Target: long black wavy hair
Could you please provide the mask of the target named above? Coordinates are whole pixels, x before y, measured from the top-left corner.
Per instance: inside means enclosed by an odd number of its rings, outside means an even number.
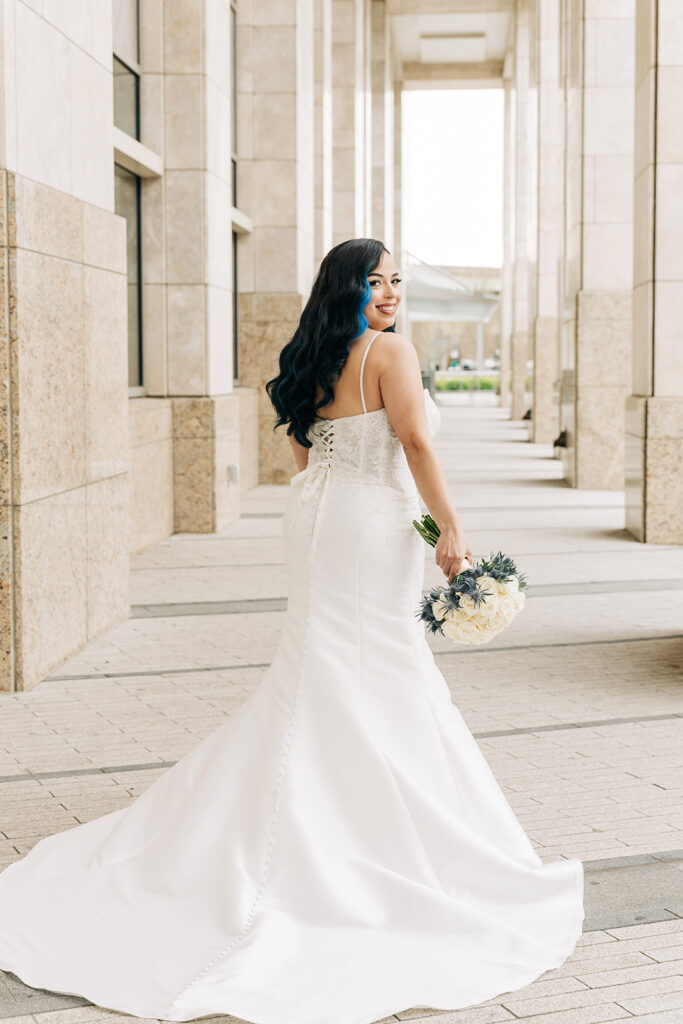
[[[280,352],[278,375],[267,382],[265,388],[278,416],[273,429],[288,423],[287,434],[293,434],[297,442],[305,447],[312,447],[306,433],[316,418],[316,409],[333,402],[334,386],[348,357],[351,342],[365,331],[368,325],[363,310],[373,296],[367,277],[378,265],[386,248],[381,241],[367,238],[356,238],[338,244],[329,251],[322,261],[296,331]],[[324,396],[316,405],[314,398],[318,384]]]

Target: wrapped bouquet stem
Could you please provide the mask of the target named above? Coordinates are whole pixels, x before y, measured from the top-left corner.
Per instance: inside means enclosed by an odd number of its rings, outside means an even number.
[[[524,575],[519,572],[512,558],[499,551],[463,570],[448,584],[433,588],[425,595],[416,614],[430,632],[439,634],[456,642],[468,644],[484,644],[510,623],[524,606],[527,584]],[[419,521],[413,519],[413,524],[425,541],[435,548],[439,535],[439,528],[431,516],[427,514]]]

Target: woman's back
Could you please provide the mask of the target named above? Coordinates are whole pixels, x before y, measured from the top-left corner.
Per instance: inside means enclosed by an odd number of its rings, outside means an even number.
[[[334,386],[334,400],[318,410],[318,416],[331,419],[354,415],[381,408],[384,404],[380,390],[375,358],[370,358],[370,350],[374,343],[375,351],[373,356],[377,356],[377,343],[383,333],[369,330],[351,342],[348,357]],[[322,398],[322,390],[318,387],[316,393],[316,402]],[[365,408],[363,408],[363,396],[365,401]]]

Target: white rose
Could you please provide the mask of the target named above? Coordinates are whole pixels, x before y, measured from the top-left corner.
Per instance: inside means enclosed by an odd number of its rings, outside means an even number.
[[[445,617],[441,623],[441,630],[443,635],[452,639],[458,639],[463,625],[467,623],[468,619],[467,615],[461,615],[456,611],[451,611]]]
[[[489,592],[494,595],[497,595],[498,591],[498,582],[490,576],[486,575],[482,575],[477,580],[477,585],[480,590]]]
[[[448,610],[448,605],[443,599],[437,598],[431,605],[432,612],[437,620],[441,621],[445,616]]]
[[[444,631],[449,638],[463,643],[478,643],[485,642],[488,637],[486,631],[481,629],[479,625],[471,619],[465,619],[448,623]]]
[[[508,625],[512,621],[516,614],[516,610],[513,601],[511,597],[506,596],[501,598],[499,601],[497,613],[493,620],[494,627],[501,629]]]
[[[519,583],[517,577],[513,577],[506,581],[498,580],[498,590],[499,594],[511,595],[517,593],[519,589]]]
[[[483,576],[477,581],[477,585],[482,593],[483,599],[479,604],[476,616],[477,620],[488,623],[496,614],[498,609],[498,591],[496,581],[490,577]]]
[[[458,611],[461,614],[463,618],[469,617],[477,611],[476,606],[472,598],[468,595],[460,595]]]
[[[516,609],[513,604],[511,604],[504,609],[503,616],[503,620],[505,625],[510,624],[514,618],[516,614]]]
[[[519,611],[524,607],[525,601],[525,596],[524,592],[518,591],[512,597],[512,604],[515,611]]]

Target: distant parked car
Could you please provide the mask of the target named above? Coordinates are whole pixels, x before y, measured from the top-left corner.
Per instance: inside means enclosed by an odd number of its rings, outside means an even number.
[[[461,368],[464,370],[476,370],[476,361],[469,359],[462,359],[461,364]]]
[[[500,370],[500,360],[495,357],[491,357],[484,360],[484,368],[491,370]]]

